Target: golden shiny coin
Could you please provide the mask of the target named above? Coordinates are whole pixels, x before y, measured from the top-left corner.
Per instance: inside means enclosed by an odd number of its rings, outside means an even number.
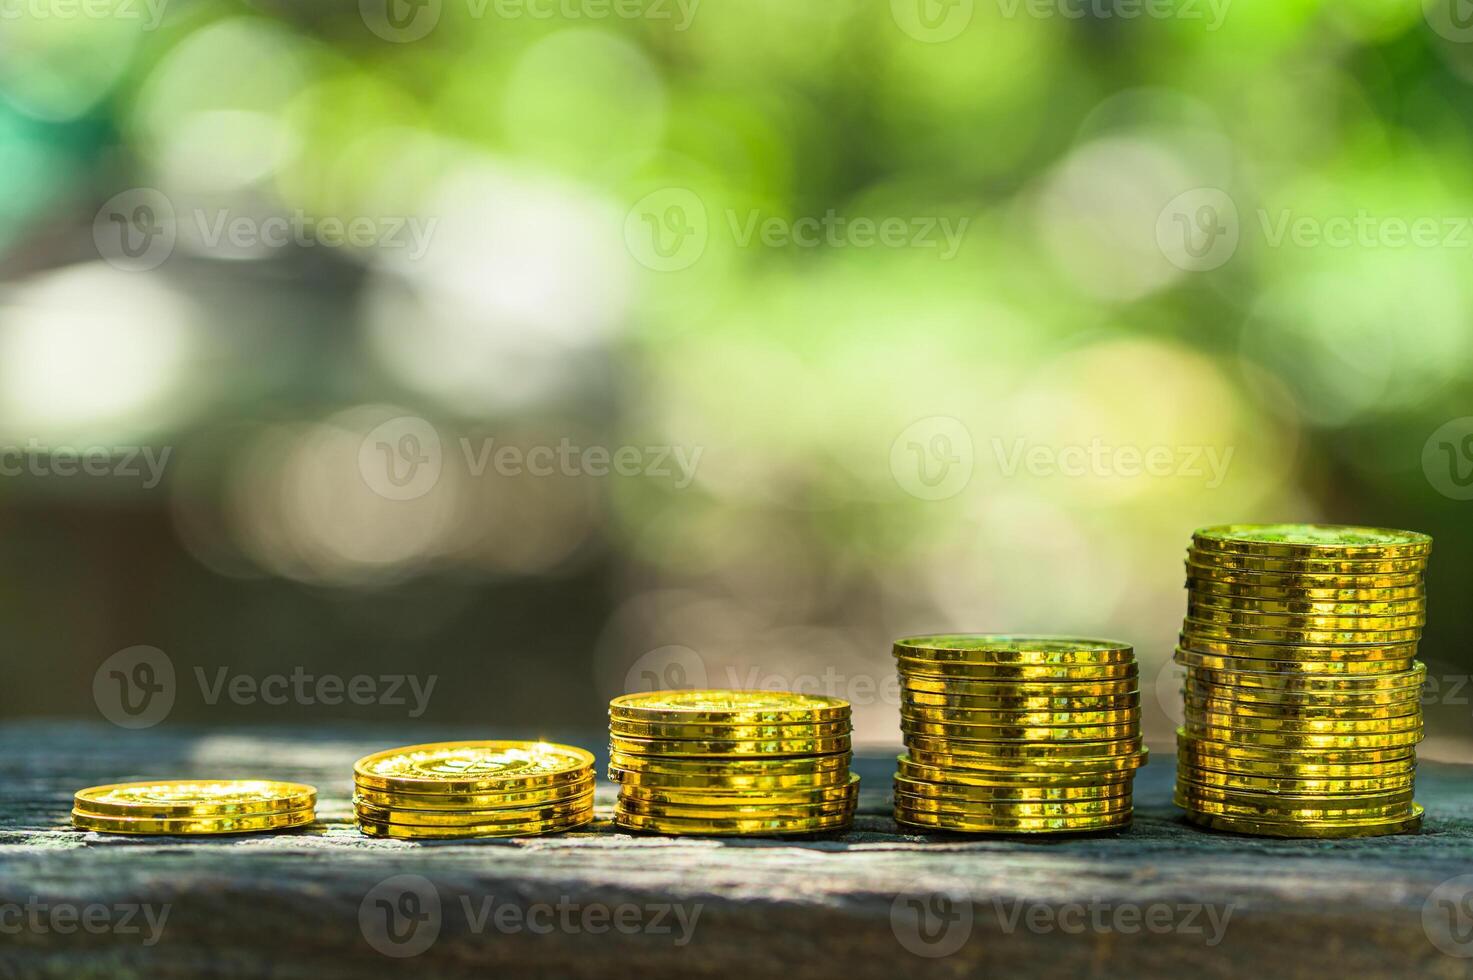
[[[847,797],[818,803],[776,805],[756,804],[742,804],[723,806],[704,804],[685,805],[650,801],[621,794],[616,801],[616,812],[656,818],[688,820],[737,820],[760,819],[810,820],[829,816],[853,814],[857,799],[857,786]]]
[[[965,792],[977,788],[982,791],[998,791],[1004,794],[1015,793],[1019,799],[1031,799],[1034,793],[1047,791],[1095,793],[1106,787],[1130,783],[1134,776],[1133,767],[1077,772],[1067,770],[1033,771],[992,771],[931,765],[918,762],[908,755],[899,755],[897,759],[897,777],[916,783],[930,784]]]
[[[1398,692],[1403,695],[1410,690],[1420,691],[1425,681],[1426,667],[1420,662],[1414,662],[1410,669],[1384,674],[1330,675],[1289,674],[1258,669],[1213,669],[1200,666],[1202,654],[1191,654],[1197,662],[1189,664],[1188,679],[1226,687],[1271,690],[1309,694],[1361,694],[1375,692]]]
[[[1024,801],[961,801],[914,795],[898,790],[894,793],[896,809],[907,813],[950,813],[979,819],[1000,817],[1010,819],[1108,815],[1131,810],[1131,796],[1085,800],[1032,802]]]
[[[1338,574],[1330,573],[1281,572],[1227,567],[1198,561],[1190,554],[1185,564],[1187,579],[1255,589],[1320,589],[1357,591],[1375,589],[1414,589],[1420,593],[1425,587],[1424,572],[1419,569],[1387,573]]]
[[[291,830],[310,825],[315,821],[315,810],[310,806],[281,812],[209,817],[185,817],[169,819],[155,819],[132,817],[106,816],[76,810],[72,810],[72,822],[76,829],[97,832],[118,834],[195,836]]]
[[[1048,695],[979,697],[930,693],[901,688],[901,707],[1004,713],[1014,712],[1107,713],[1138,710],[1140,702],[1139,689],[1116,695],[1067,697],[1056,697]]]
[[[1361,616],[1382,619],[1402,617],[1419,617],[1418,624],[1425,623],[1426,597],[1394,601],[1369,601],[1364,599],[1348,601],[1328,601],[1309,599],[1275,599],[1234,595],[1225,595],[1203,590],[1190,590],[1190,605],[1205,610],[1243,615],[1292,617],[1296,626],[1307,617],[1317,623],[1323,617],[1354,619]]]
[[[1173,799],[1176,805],[1192,812],[1254,819],[1310,821],[1349,821],[1399,818],[1409,814],[1411,805],[1410,800],[1390,805],[1353,808],[1316,808],[1288,809],[1265,805],[1252,805],[1225,803],[1202,799],[1185,792],[1179,787]]]
[[[1375,579],[1382,576],[1422,575],[1427,565],[1424,558],[1391,559],[1273,558],[1233,554],[1193,547],[1188,554],[1188,563],[1192,565],[1243,572],[1257,572],[1298,576],[1330,576],[1356,583],[1365,578]]]
[[[1233,760],[1242,759],[1277,763],[1284,767],[1285,775],[1293,767],[1333,765],[1352,763],[1362,764],[1396,762],[1414,758],[1415,753],[1414,744],[1374,747],[1358,745],[1351,747],[1289,747],[1229,741],[1190,732],[1184,728],[1178,728],[1178,750],[1190,752],[1195,756],[1212,757]]]
[[[696,690],[692,691],[663,691],[641,694],[628,694],[611,700],[609,710],[610,718],[649,723],[727,724],[733,725],[813,724],[848,720],[852,714],[849,702],[837,698],[777,691]]]
[[[1142,740],[1139,736],[1111,740],[1076,742],[985,741],[934,737],[905,733],[904,742],[910,749],[962,758],[1048,760],[1087,760],[1136,755],[1142,750]]]
[[[1176,663],[1206,670],[1230,672],[1253,671],[1275,674],[1355,677],[1394,674],[1405,674],[1412,669],[1413,660],[1348,661],[1255,660],[1244,658],[1229,658],[1200,653],[1185,647],[1177,647],[1173,658]],[[1184,639],[1183,643],[1191,643],[1190,639]]]
[[[1294,822],[1259,820],[1188,811],[1187,820],[1211,829],[1249,835],[1291,838],[1344,838],[1380,836],[1420,831],[1424,809],[1419,805],[1414,805],[1409,816],[1388,819],[1327,822]]]
[[[629,755],[680,757],[727,757],[801,756],[850,751],[850,736],[825,738],[747,741],[727,740],[688,740],[632,738],[610,735],[611,751]]]
[[[359,830],[367,836],[408,840],[530,837],[574,831],[593,822],[594,812],[591,806],[562,819],[521,823],[498,823],[456,827],[407,825],[374,820],[358,815],[357,822]]]
[[[1318,810],[1350,810],[1411,804],[1412,787],[1365,792],[1297,795],[1237,789],[1197,783],[1191,780],[1179,778],[1176,784],[1177,792],[1194,802],[1202,801],[1233,805],[1266,807],[1289,811]]]
[[[745,791],[724,789],[706,790],[675,789],[621,784],[620,798],[678,807],[757,807],[780,808],[813,804],[840,802],[852,803],[857,799],[860,777],[852,774],[849,782],[839,786],[782,790]]]
[[[470,741],[433,743],[405,747],[369,755],[355,762],[354,777],[357,785],[381,791],[478,794],[522,791],[584,780],[592,771],[594,756],[581,748],[550,743],[526,741]]]
[[[902,728],[912,734],[959,740],[1051,742],[1105,741],[1136,737],[1140,732],[1139,721],[1120,724],[1073,726],[1005,726],[924,721],[903,713],[901,719]]]
[[[1182,690],[1188,695],[1226,700],[1236,703],[1246,703],[1278,707],[1288,710],[1304,710],[1310,708],[1385,708],[1398,707],[1400,711],[1410,705],[1419,705],[1422,697],[1422,686],[1405,687],[1397,689],[1362,691],[1310,691],[1236,686],[1219,684],[1204,679],[1205,672],[1189,670]]]
[[[912,676],[991,681],[1036,682],[1092,682],[1138,678],[1138,666],[1135,662],[1095,664],[1021,664],[930,661],[897,656],[896,661],[901,673]]]
[[[1145,764],[1149,753],[1144,747],[1136,754],[1079,758],[1038,757],[1010,755],[984,755],[960,754],[950,751],[935,751],[911,746],[907,754],[916,765],[951,770],[963,770],[1002,773],[1064,776],[1071,775],[1110,773],[1134,770]]]
[[[1086,726],[1139,724],[1140,710],[1138,706],[1112,711],[1076,711],[1072,712],[983,710],[924,706],[903,702],[901,706],[901,720],[937,724],[957,724],[1011,727],[1054,727],[1075,728]]]
[[[1282,794],[1293,796],[1347,794],[1412,789],[1415,779],[1414,770],[1394,775],[1368,778],[1302,778],[1222,772],[1179,763],[1178,777],[1194,783],[1230,790]]]
[[[1258,732],[1290,734],[1353,736],[1391,734],[1422,730],[1423,724],[1420,714],[1410,714],[1391,719],[1355,720],[1338,720],[1287,718],[1269,718],[1208,712],[1187,708],[1187,727],[1189,731],[1198,727],[1236,730],[1249,734]]]
[[[1220,608],[1200,602],[1193,596],[1188,603],[1187,620],[1196,623],[1207,623],[1223,626],[1273,630],[1314,631],[1341,631],[1359,635],[1389,633],[1418,629],[1425,625],[1426,617],[1424,611],[1392,616],[1371,615],[1369,611],[1352,615],[1300,614],[1270,613],[1250,610]]]
[[[1356,781],[1393,777],[1413,776],[1416,768],[1415,755],[1409,755],[1399,759],[1379,762],[1327,763],[1299,763],[1229,756],[1217,753],[1194,751],[1184,746],[1178,748],[1178,766],[1195,770],[1207,770],[1237,775],[1291,779],[1328,779]]]
[[[499,824],[523,824],[568,819],[593,808],[593,792],[589,791],[579,797],[556,803],[501,809],[450,811],[440,809],[424,810],[380,806],[355,797],[354,808],[358,817],[377,823],[435,827],[450,827],[481,826]]]
[[[1280,558],[1320,558],[1357,559],[1424,558],[1431,552],[1432,538],[1423,533],[1383,528],[1325,524],[1233,524],[1198,529],[1192,536],[1193,546],[1219,552]]]
[[[1030,818],[1018,817],[973,818],[963,813],[914,811],[897,807],[894,816],[897,823],[904,827],[967,833],[1019,834],[1095,833],[1127,827],[1131,822],[1133,811],[1129,809],[1110,814],[1086,816]]]
[[[1272,644],[1257,642],[1237,642],[1184,634],[1180,637],[1181,646],[1198,653],[1219,657],[1255,660],[1298,661],[1406,661],[1416,656],[1418,644],[1414,642],[1385,645],[1362,646],[1321,646],[1297,644]]]
[[[733,740],[748,741],[834,738],[849,735],[852,729],[851,722],[847,720],[808,725],[802,724],[770,725],[735,725],[636,722],[619,719],[610,719],[609,733],[623,737],[651,739],[706,740]]]
[[[1269,748],[1319,750],[1357,750],[1384,749],[1414,746],[1422,740],[1424,728],[1419,724],[1413,730],[1367,735],[1308,734],[1249,731],[1239,728],[1218,728],[1205,725],[1196,725],[1189,722],[1183,726],[1189,736],[1236,745],[1245,745]]]
[[[820,755],[748,759],[713,758],[709,757],[678,758],[629,754],[616,751],[610,756],[610,767],[650,775],[666,775],[682,777],[731,776],[756,777],[785,777],[840,773],[845,779],[853,756],[849,751]]]
[[[660,790],[672,790],[690,792],[798,792],[841,787],[847,783],[850,774],[844,770],[832,770],[800,775],[779,776],[721,775],[693,775],[675,776],[609,767],[608,778],[622,787],[637,787]]]
[[[399,793],[382,791],[355,785],[356,797],[376,806],[414,810],[442,810],[446,811],[487,810],[554,804],[581,797],[593,791],[595,780],[591,773],[584,780],[555,787],[499,794]]]
[[[76,791],[73,808],[84,814],[154,820],[273,814],[313,807],[316,801],[316,788],[305,784],[255,779],[220,780],[188,779],[134,782],[95,786]]]
[[[957,804],[1003,802],[1040,802],[1096,800],[1130,796],[1134,779],[1128,776],[1082,785],[1019,784],[981,785],[916,779],[897,771],[894,780],[894,792],[932,799],[953,801]],[[958,804],[954,809],[964,808]]]
[[[1187,712],[1211,714],[1252,719],[1295,719],[1305,721],[1386,721],[1420,714],[1421,706],[1419,700],[1411,699],[1397,703],[1363,706],[1310,706],[1293,704],[1252,702],[1200,696],[1196,687],[1184,690],[1184,705]]]
[[[1418,641],[1421,635],[1421,628],[1414,628],[1380,631],[1328,630],[1310,630],[1220,625],[1189,617],[1184,620],[1183,635],[1213,639],[1295,645],[1321,646],[1328,645],[1354,645],[1377,646]]]
[[[1127,664],[1135,661],[1133,647],[1116,641],[1083,638],[1046,636],[1028,637],[995,635],[948,634],[902,638],[894,643],[892,652],[897,659],[961,664],[1035,666]]]
[[[990,699],[1027,699],[1031,698],[1074,699],[1085,697],[1115,697],[1139,695],[1138,678],[1133,677],[1102,681],[1082,681],[1060,682],[985,680],[970,678],[955,678],[903,673],[899,678],[903,696],[907,691],[940,695]]]
[[[1410,605],[1416,608],[1425,608],[1425,586],[1421,584],[1359,588],[1342,588],[1328,583],[1287,585],[1260,584],[1252,581],[1227,581],[1188,573],[1185,585],[1190,592],[1202,599],[1224,599],[1257,603],[1280,603],[1292,607],[1285,612],[1306,604],[1338,606],[1368,604],[1375,606],[1395,606]]]
[[[682,819],[667,817],[652,817],[647,815],[616,810],[614,823],[620,829],[680,836],[791,836],[830,833],[846,830],[853,824],[853,813],[840,813],[807,819],[776,818],[736,819]]]

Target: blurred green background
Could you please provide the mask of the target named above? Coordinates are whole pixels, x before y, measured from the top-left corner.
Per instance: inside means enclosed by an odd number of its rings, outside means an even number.
[[[1433,680],[1425,756],[1469,756],[1473,557],[1473,14],[1462,0],[1419,5],[1378,0],[823,0],[364,0],[360,3],[2,0],[0,10],[0,625],[12,674],[0,689],[0,714],[98,717],[113,656],[142,644],[163,652],[176,677],[164,725],[405,720],[381,677],[438,678],[418,721],[527,732],[598,730],[607,697],[649,683],[798,687],[852,698],[861,739],[898,741],[889,641],[904,633],[952,630],[1099,634],[1137,644],[1149,737],[1170,738],[1173,694],[1169,656],[1184,608],[1182,556],[1194,527],[1221,522],[1316,519],[1419,529],[1435,535],[1424,654]],[[362,705],[294,694],[273,705],[248,690],[292,674],[376,680]],[[209,696],[219,677],[246,677],[241,694]]]

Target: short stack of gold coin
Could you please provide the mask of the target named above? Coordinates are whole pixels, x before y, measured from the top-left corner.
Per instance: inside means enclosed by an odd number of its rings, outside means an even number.
[[[113,784],[86,788],[75,793],[72,820],[77,829],[109,833],[148,835],[215,835],[295,829],[315,822],[316,789],[307,785],[267,780],[207,780],[191,779]]]
[[[408,839],[534,836],[571,830],[593,821],[594,756],[581,748],[536,741],[467,741],[417,745],[377,753],[358,760],[354,768],[354,803],[359,829],[369,836]]]
[[[848,702],[835,698],[766,691],[707,690],[625,695],[610,702],[610,778],[619,785],[614,822],[623,829],[678,835],[787,835],[839,831],[850,827],[857,804],[859,777],[851,774],[851,709]]]
[[[1177,802],[1198,825],[1246,834],[1287,837],[1354,837],[1400,833],[1418,829],[1423,809],[1413,801],[1415,747],[1423,733],[1420,695],[1426,668],[1414,659],[1425,616],[1423,577],[1432,540],[1416,532],[1328,525],[1229,525],[1196,531],[1187,561],[1188,610],[1175,657],[1185,668],[1185,722],[1178,734]]]
[[[904,638],[893,644],[902,686],[901,725],[908,754],[900,756],[895,782],[895,819],[903,826],[960,832],[1020,834],[1110,831],[1131,823],[1133,772],[1147,759],[1140,733],[1138,667],[1131,645],[1096,639],[978,635],[938,635]]]

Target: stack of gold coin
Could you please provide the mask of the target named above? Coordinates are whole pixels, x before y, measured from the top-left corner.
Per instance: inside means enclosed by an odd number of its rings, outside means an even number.
[[[904,638],[893,644],[902,686],[901,725],[908,753],[900,757],[895,782],[895,819],[903,826],[962,832],[1019,834],[1106,831],[1131,823],[1133,773],[1147,758],[1140,734],[1138,668],[1131,645],[1094,639],[977,635],[938,635]]]
[[[594,801],[594,756],[581,748],[536,741],[468,741],[416,745],[373,754],[358,760],[354,767],[355,809],[360,830],[369,836],[408,839],[533,836],[570,830],[592,822]]]
[[[1425,616],[1423,577],[1431,540],[1420,533],[1372,528],[1291,524],[1221,526],[1196,531],[1187,559],[1188,610],[1174,659],[1185,667],[1185,723],[1178,733],[1176,800],[1195,824],[1247,834],[1288,837],[1374,836],[1416,830],[1423,810],[1413,800],[1415,748],[1423,733],[1420,695],[1426,668],[1414,659]]]
[[[193,779],[113,784],[85,788],[75,793],[72,820],[77,829],[110,833],[150,835],[215,835],[293,829],[312,824],[315,819],[316,788],[301,784],[263,780],[205,780]]]
[[[851,710],[848,702],[835,698],[767,691],[701,690],[624,695],[610,702],[610,778],[619,785],[614,822],[624,829],[679,835],[785,835],[837,831],[850,827],[857,804],[859,777],[851,774]]]

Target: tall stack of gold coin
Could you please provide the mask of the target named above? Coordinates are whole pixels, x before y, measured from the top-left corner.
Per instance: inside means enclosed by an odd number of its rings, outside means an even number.
[[[567,831],[592,822],[595,778],[593,754],[577,747],[532,741],[470,741],[416,745],[374,754],[358,760],[354,768],[355,808],[359,829],[369,836],[408,839],[532,836]]]
[[[851,774],[851,709],[848,702],[835,698],[766,691],[707,690],[625,695],[610,702],[610,778],[619,785],[614,822],[623,829],[678,835],[786,835],[838,831],[850,827],[857,804],[859,776]]]
[[[1414,659],[1425,616],[1423,576],[1432,540],[1415,532],[1326,525],[1233,525],[1197,530],[1187,558],[1188,609],[1175,657],[1185,668],[1185,726],[1179,731],[1176,801],[1196,824],[1247,834],[1288,837],[1344,837],[1392,834],[1418,829],[1423,809],[1413,801],[1415,747],[1423,732],[1420,695],[1426,668]]]
[[[1125,827],[1131,822],[1133,772],[1147,759],[1140,735],[1138,668],[1131,645],[1088,638],[940,635],[905,638],[894,643],[902,694],[901,725],[908,754],[900,756],[895,782],[895,819],[903,826],[962,832],[1019,834],[1104,831]]]
[[[74,796],[73,823],[77,829],[109,833],[149,835],[214,835],[294,829],[311,824],[315,819],[316,789],[310,785],[266,780],[210,780],[188,779],[102,785],[79,790]]]

